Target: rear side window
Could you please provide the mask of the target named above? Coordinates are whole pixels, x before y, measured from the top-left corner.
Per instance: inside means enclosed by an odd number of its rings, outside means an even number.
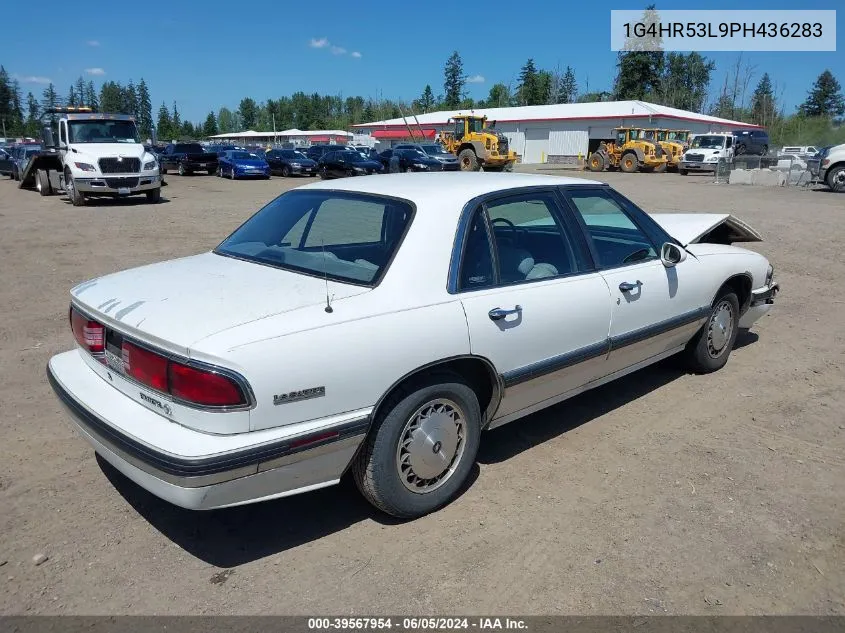
[[[375,285],[383,275],[412,219],[413,207],[408,202],[373,195],[315,190],[311,191],[291,191],[274,200],[252,217],[216,249],[215,253],[311,275],[326,276],[337,281],[368,285]]]

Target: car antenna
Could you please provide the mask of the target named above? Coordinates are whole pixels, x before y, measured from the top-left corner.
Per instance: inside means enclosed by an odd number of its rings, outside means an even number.
[[[324,309],[325,313],[332,313],[333,309],[331,305],[331,299],[329,294],[328,281],[326,254],[324,240],[321,240],[321,244],[323,256],[324,272],[324,277],[326,292],[326,305]]]

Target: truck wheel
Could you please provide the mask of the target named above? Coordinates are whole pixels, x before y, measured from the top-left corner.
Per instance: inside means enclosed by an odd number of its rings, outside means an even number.
[[[687,176],[688,174],[688,170],[681,168],[679,168],[678,171],[681,176]]]
[[[37,170],[35,177],[36,188],[41,196],[49,196],[52,192],[48,174],[46,170],[40,169],[42,170]]]
[[[667,168],[667,163],[664,162],[656,166],[655,166],[653,171],[656,173],[661,173],[666,172]]]
[[[459,153],[458,158],[460,165],[461,171],[478,171],[480,167],[476,154],[472,149],[464,149]]]
[[[588,162],[588,167],[590,171],[595,172],[600,172],[604,170],[606,162],[603,154],[599,152],[592,153]]]
[[[77,189],[70,173],[65,173],[65,188],[73,206],[84,206],[86,202],[84,194]]]
[[[830,189],[836,192],[845,192],[845,166],[837,166],[828,172],[826,178],[826,183]]]
[[[511,162],[505,165],[502,170],[504,172],[513,172],[514,170],[514,164],[515,163]]]
[[[178,174],[181,176],[185,176],[187,172],[186,171],[183,164],[181,162],[178,167]]]
[[[637,171],[638,167],[638,161],[636,155],[632,152],[628,152],[621,157],[620,164],[621,170],[626,173],[633,173]]]
[[[161,198],[161,188],[155,188],[157,189],[150,190],[146,192],[146,198],[148,203],[155,204],[159,203]]]
[[[481,415],[477,396],[462,377],[451,372],[433,372],[416,381],[398,388],[384,403],[352,466],[352,474],[361,493],[376,507],[390,515],[401,518],[416,518],[432,512],[450,501],[464,484],[475,462],[481,431]]]

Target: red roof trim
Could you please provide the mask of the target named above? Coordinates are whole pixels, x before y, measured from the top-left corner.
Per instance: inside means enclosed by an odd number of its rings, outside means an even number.
[[[421,133],[424,138],[434,138],[437,132],[433,128],[418,130],[413,130],[413,134],[409,133],[407,129],[403,125],[397,128],[374,130],[372,134],[373,137],[379,139],[398,139],[413,138]]]
[[[711,121],[694,117],[657,113],[659,114],[630,114],[626,115],[563,117],[555,117],[535,119],[489,119],[498,123],[528,123],[552,121],[602,120],[617,119],[636,119],[661,118],[710,124],[736,128],[737,127],[752,129],[763,129],[763,127],[755,124],[739,123],[734,124],[727,121]],[[407,129],[403,124],[387,124],[375,126],[364,124],[357,124],[352,126],[356,128],[369,128],[375,130]],[[445,126],[446,122],[427,123],[427,125]]]

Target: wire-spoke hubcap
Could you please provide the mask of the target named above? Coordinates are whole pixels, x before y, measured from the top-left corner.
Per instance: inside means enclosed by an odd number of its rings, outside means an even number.
[[[443,485],[450,477],[461,460],[465,445],[466,422],[463,412],[455,402],[445,399],[439,399],[428,402],[421,407],[410,417],[401,434],[396,455],[396,464],[401,481],[406,488],[416,493],[428,493]]]
[[[709,322],[708,331],[708,351],[713,358],[719,357],[724,351],[731,337],[733,329],[733,309],[731,305],[728,301],[722,301],[717,305],[712,314]]]

